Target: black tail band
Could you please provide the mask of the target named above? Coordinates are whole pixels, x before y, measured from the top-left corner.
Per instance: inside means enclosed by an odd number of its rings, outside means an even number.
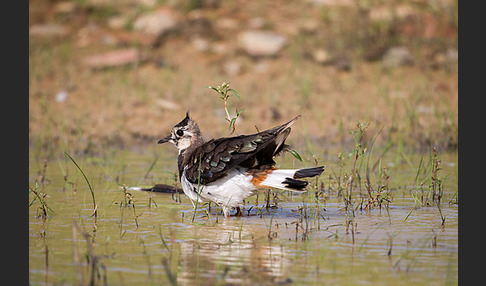
[[[317,176],[321,174],[324,170],[325,166],[321,166],[319,167],[310,168],[302,169],[296,171],[293,177],[295,179],[311,177]]]
[[[300,190],[305,188],[308,184],[308,182],[307,181],[303,181],[290,178],[285,178],[285,179],[282,183],[283,185],[284,183],[286,187],[292,189]]]

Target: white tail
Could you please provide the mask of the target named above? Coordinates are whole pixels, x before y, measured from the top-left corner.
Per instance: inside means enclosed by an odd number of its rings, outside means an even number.
[[[295,191],[303,191],[302,189],[308,183],[306,182],[293,179],[294,176],[297,170],[295,169],[277,169],[270,173],[264,181],[260,185],[284,190]],[[301,182],[305,185],[300,188],[290,188],[289,184],[289,180]]]
[[[305,191],[305,187],[308,185],[308,181],[299,180],[297,179],[304,178],[313,177],[321,174],[324,170],[324,166],[319,167],[299,169],[277,169],[268,174],[266,179],[260,183],[260,185],[270,187],[286,190],[293,191]]]

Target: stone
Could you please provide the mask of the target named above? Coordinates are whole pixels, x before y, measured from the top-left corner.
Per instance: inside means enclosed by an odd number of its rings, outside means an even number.
[[[234,77],[240,75],[242,72],[242,67],[243,69],[242,63],[234,60],[228,60],[230,61],[226,61],[223,65],[223,69],[226,74],[232,77]]]
[[[140,55],[138,50],[133,48],[129,48],[125,49],[121,49],[99,54],[92,55],[88,56],[83,59],[83,64],[90,68],[104,68],[120,66],[131,64],[137,64],[140,60]]]
[[[159,37],[164,35],[169,32],[174,30],[178,25],[178,21],[177,17],[174,12],[170,8],[163,7],[153,12],[142,15],[138,17],[135,21],[133,25],[134,30],[140,32],[151,35]]]
[[[231,31],[238,29],[240,25],[238,21],[236,19],[225,17],[221,18],[216,19],[215,25],[216,29],[220,30]]]
[[[417,12],[411,6],[403,4],[395,7],[383,6],[379,6],[371,8],[368,16],[371,22],[389,22],[395,19],[400,20],[404,19],[408,17],[412,17],[417,15]]]
[[[196,36],[190,38],[192,39],[190,40],[191,44],[197,51],[204,52],[208,51],[210,48],[211,47],[209,41],[203,38]]]
[[[406,47],[400,46],[396,46],[388,49],[384,55],[383,54],[382,63],[383,67],[388,68],[392,68],[407,65],[411,65],[414,61],[412,56],[410,52]]]
[[[53,8],[54,13],[59,14],[71,14],[75,13],[77,9],[77,4],[74,2],[66,1],[62,1],[56,3]]]
[[[328,51],[322,48],[318,48],[320,49],[317,49],[312,52],[312,56],[315,62],[321,64],[327,64],[331,62],[332,61],[332,57]]]
[[[455,66],[456,67],[457,67],[458,61],[458,50],[456,49],[448,49],[447,51],[435,54],[433,58],[432,67],[437,68],[441,68],[450,69]]]
[[[265,20],[263,18],[259,17],[253,17],[255,18],[251,18],[248,22],[248,26],[252,29],[262,29],[265,24]]]
[[[162,109],[171,110],[177,110],[180,108],[179,104],[176,103],[172,101],[167,99],[160,98],[156,100],[156,104]]]
[[[354,7],[356,4],[354,0],[309,0],[309,2],[318,6],[338,7]]]
[[[229,54],[233,52],[233,46],[224,41],[220,41],[212,43],[211,47],[211,51],[215,53],[220,55]]]
[[[62,90],[57,93],[56,92],[55,98],[56,102],[63,102],[67,99],[68,95],[67,91],[63,90]]]
[[[118,30],[122,30],[127,25],[128,21],[127,17],[121,16],[112,16],[114,17],[111,17],[107,20],[107,24],[110,29]]]
[[[275,32],[266,30],[252,30],[248,31],[244,31],[238,35],[238,43],[240,47],[248,54],[252,56],[274,56],[284,47],[287,42],[287,40],[285,36]]]
[[[61,25],[55,24],[36,24],[38,25],[33,25],[29,30],[29,34],[30,36],[43,37],[61,37],[65,36],[69,34],[69,29],[66,27]]]
[[[319,27],[319,22],[317,19],[311,18],[306,18],[306,19],[300,22],[299,25],[299,30],[305,33],[311,34],[316,33]]]

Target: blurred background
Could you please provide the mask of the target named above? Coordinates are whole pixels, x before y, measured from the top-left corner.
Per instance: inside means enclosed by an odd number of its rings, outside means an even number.
[[[154,144],[185,116],[186,110],[199,123],[205,139],[230,135],[222,102],[217,93],[207,87],[229,82],[242,98],[230,97],[228,108],[233,117],[237,110],[245,109],[237,120],[236,129],[239,134],[251,133],[283,123],[300,114],[304,115],[295,126],[289,142],[295,144],[309,142],[323,146],[354,144],[351,131],[356,130],[357,122],[369,124],[367,135],[373,137],[382,130],[375,143],[382,146],[400,145],[415,150],[433,145],[440,149],[456,149],[458,117],[458,0],[303,0],[299,1],[279,0],[268,1],[220,0],[87,0],[65,1],[31,0],[29,4],[29,146],[38,150],[68,149],[74,152],[97,153],[113,147],[135,149]]]

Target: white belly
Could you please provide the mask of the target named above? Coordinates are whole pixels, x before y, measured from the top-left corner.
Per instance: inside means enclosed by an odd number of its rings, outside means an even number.
[[[211,201],[221,205],[224,209],[228,208],[240,206],[244,200],[255,193],[256,188],[250,181],[252,177],[244,174],[246,172],[235,169],[231,171],[224,177],[216,181],[206,185],[200,185],[198,191],[198,185],[189,182],[186,178],[184,170],[181,180],[181,184],[184,192],[192,201],[197,202]]]

